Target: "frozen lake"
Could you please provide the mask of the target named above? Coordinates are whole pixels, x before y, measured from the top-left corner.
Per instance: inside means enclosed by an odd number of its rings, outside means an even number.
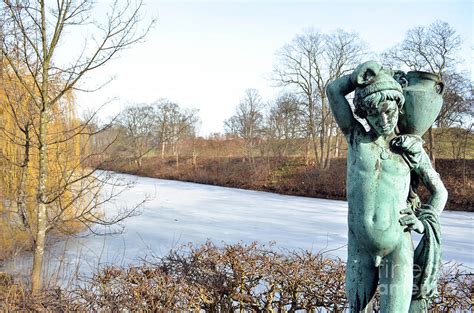
[[[200,244],[209,239],[216,244],[241,242],[248,243],[255,241],[265,244],[275,242],[275,249],[294,250],[326,251],[327,256],[346,258],[347,230],[347,202],[294,196],[287,196],[264,192],[253,191],[133,176],[119,174],[122,178],[135,181],[135,186],[123,193],[112,202],[107,204],[106,210],[114,211],[119,207],[132,206],[146,198],[150,199],[142,206],[140,215],[129,218],[125,223],[125,232],[119,235],[68,239],[66,246],[58,244],[51,255],[50,263],[54,264],[61,258],[63,268],[74,268],[80,259],[78,270],[86,274],[98,265],[111,264],[125,265],[139,262],[141,258],[153,255],[165,255],[169,250],[189,242]],[[467,267],[474,268],[474,230],[473,226],[474,214],[466,212],[444,212],[441,217],[443,241],[443,261],[454,261],[463,263]],[[8,270],[17,272],[22,266],[17,262]]]

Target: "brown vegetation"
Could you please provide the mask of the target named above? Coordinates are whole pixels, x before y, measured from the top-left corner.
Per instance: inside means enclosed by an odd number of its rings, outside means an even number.
[[[270,247],[254,243],[249,245],[240,244],[228,245],[220,248],[208,242],[198,248],[191,245],[171,252],[163,258],[156,258],[140,265],[123,268],[115,267],[106,267],[99,271],[90,279],[69,290],[51,289],[39,297],[33,297],[20,285],[14,283],[10,277],[4,275],[0,277],[2,287],[0,291],[1,310],[60,311],[78,310],[83,311],[145,311],[149,312],[176,311],[234,312],[238,310],[242,312],[294,312],[298,310],[334,312],[343,312],[348,305],[344,289],[345,264],[340,260],[327,258],[321,253],[316,254],[306,251],[280,252]],[[438,287],[439,295],[431,304],[430,312],[468,311],[473,308],[470,300],[474,275],[462,270],[459,266],[446,264],[443,268]]]

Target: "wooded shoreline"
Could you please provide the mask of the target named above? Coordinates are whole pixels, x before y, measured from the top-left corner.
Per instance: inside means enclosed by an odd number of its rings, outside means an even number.
[[[148,157],[144,159],[140,167],[132,162],[106,162],[101,165],[100,169],[113,171],[147,177],[184,181],[204,184],[271,192],[287,195],[292,195],[339,200],[346,200],[346,159],[334,159],[328,169],[319,169],[305,163],[304,158],[270,158],[266,157],[258,158],[251,164],[241,157],[227,157],[199,159],[193,163],[192,158],[182,158],[177,166],[175,158]],[[449,193],[448,201],[445,210],[474,212],[474,195],[473,178],[474,160],[437,159],[437,169]],[[419,189],[422,199],[426,199],[430,194],[423,188]]]

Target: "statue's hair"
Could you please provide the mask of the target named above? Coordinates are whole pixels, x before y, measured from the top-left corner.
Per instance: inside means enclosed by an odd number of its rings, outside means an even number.
[[[355,109],[354,113],[358,116],[362,118],[366,118],[369,110],[372,110],[377,108],[381,102],[388,100],[396,101],[398,107],[401,113],[405,100],[403,94],[397,90],[387,89],[389,90],[383,90],[372,93],[364,97],[360,97],[356,90],[356,94],[353,101]]]

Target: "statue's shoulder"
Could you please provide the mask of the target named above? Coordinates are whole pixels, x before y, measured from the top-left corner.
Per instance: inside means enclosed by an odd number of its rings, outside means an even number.
[[[390,144],[392,149],[401,155],[405,161],[412,170],[417,170],[420,166],[424,166],[426,162],[422,162],[427,158],[427,155],[423,148],[423,144],[424,142],[420,136],[414,135],[399,135],[392,140]]]
[[[350,129],[345,135],[345,137],[349,145],[353,148],[361,144],[362,143],[366,143],[370,140],[370,136],[369,134],[361,124],[357,122],[352,125]]]

